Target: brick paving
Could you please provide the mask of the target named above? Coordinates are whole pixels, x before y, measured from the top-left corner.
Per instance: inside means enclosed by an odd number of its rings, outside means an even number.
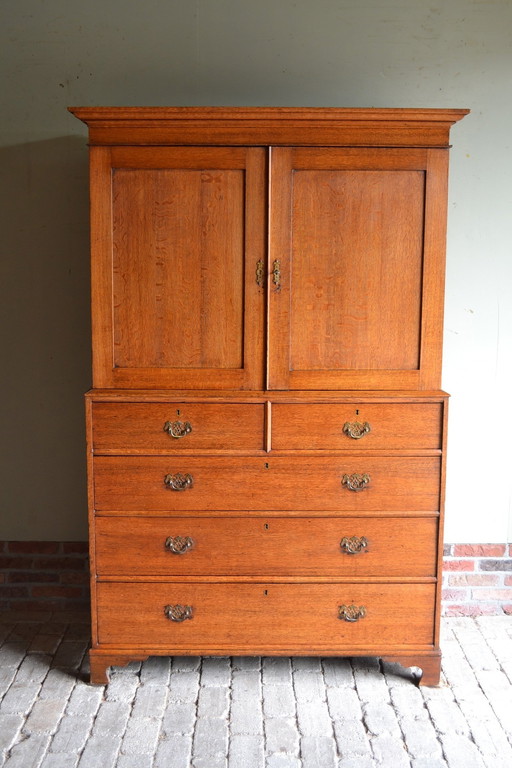
[[[411,682],[410,673],[372,658],[349,659],[287,658],[154,658],[113,671],[108,687],[87,685],[88,615],[81,612],[67,613],[26,614],[10,611],[0,618],[0,768],[369,768],[510,768],[512,764],[512,619],[507,616],[443,619],[443,680],[439,688],[418,688]]]

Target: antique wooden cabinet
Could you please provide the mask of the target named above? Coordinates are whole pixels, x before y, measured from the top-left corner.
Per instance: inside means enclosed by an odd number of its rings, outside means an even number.
[[[422,683],[436,684],[440,672],[439,609],[447,395],[440,390],[444,263],[449,129],[466,110],[246,108],[72,108],[72,112],[89,126],[91,185],[93,388],[86,396],[90,501],[92,613],[91,681],[106,682],[108,667],[156,654],[373,655],[423,669]]]

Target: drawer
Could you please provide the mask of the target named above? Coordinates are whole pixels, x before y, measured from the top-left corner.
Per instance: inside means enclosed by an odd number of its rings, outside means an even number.
[[[96,521],[96,568],[99,576],[129,576],[246,575],[371,576],[435,576],[436,570],[437,518],[254,518],[172,518],[98,517]]]
[[[253,649],[257,653],[271,653],[273,649],[290,650],[308,647],[312,653],[328,649],[379,649],[382,653],[387,646],[429,646],[433,644],[435,584],[271,583],[177,583],[99,583],[97,589],[99,643],[106,644],[176,649],[225,650],[233,653],[240,649]],[[354,622],[339,618],[341,606],[354,607],[364,616]],[[168,613],[178,619],[189,613],[191,617],[176,621],[166,617],[166,607]]]
[[[93,448],[95,453],[152,453],[161,454],[178,452],[183,453],[204,450],[239,450],[250,451],[263,449],[265,416],[263,404],[215,403],[95,403],[93,405]]]
[[[314,450],[323,449],[364,451],[374,449],[398,450],[413,449],[440,449],[442,444],[442,403],[403,403],[381,404],[374,403],[326,404],[272,404],[272,449],[277,450]]]
[[[264,458],[180,457],[135,457],[99,456],[94,461],[95,507],[97,511],[136,512],[140,514],[150,511],[166,512],[277,510],[296,512],[304,511],[433,512],[439,510],[440,478],[440,457],[377,457],[348,455],[334,457]],[[183,489],[174,491],[170,485]]]

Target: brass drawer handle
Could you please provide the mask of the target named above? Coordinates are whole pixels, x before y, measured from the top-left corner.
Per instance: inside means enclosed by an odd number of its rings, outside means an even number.
[[[193,486],[193,477],[188,473],[184,474],[180,473],[173,474],[167,474],[164,478],[164,483],[168,489],[176,491],[183,491]]]
[[[345,474],[342,479],[341,484],[350,490],[357,492],[364,490],[368,486],[370,482],[370,475],[366,473],[362,474],[354,473],[350,475]]]
[[[368,546],[368,540],[364,537],[352,536],[350,537],[343,537],[340,543],[340,546],[343,551],[348,554],[357,554],[365,550]]]
[[[194,540],[189,536],[184,537],[182,536],[171,536],[166,539],[165,544],[165,549],[170,552],[177,555],[181,555],[185,553],[189,550],[194,546]]]
[[[193,606],[187,605],[175,604],[177,605],[166,605],[164,608],[164,614],[166,618],[172,621],[177,622],[182,622],[188,619],[193,619]]]
[[[362,423],[360,422],[346,422],[343,427],[343,432],[351,438],[356,439],[360,439],[371,431],[371,425],[367,422]]]
[[[164,425],[163,429],[172,438],[179,439],[192,432],[192,428],[190,422],[173,421],[175,422],[167,421]]]
[[[342,605],[338,607],[338,618],[347,622],[353,623],[366,616],[366,610],[365,606],[346,605]]]

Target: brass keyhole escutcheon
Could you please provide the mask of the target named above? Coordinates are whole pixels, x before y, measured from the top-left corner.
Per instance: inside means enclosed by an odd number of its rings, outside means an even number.
[[[274,260],[273,264],[272,277],[273,283],[275,287],[275,291],[280,291],[281,287],[281,264],[280,260]]]

